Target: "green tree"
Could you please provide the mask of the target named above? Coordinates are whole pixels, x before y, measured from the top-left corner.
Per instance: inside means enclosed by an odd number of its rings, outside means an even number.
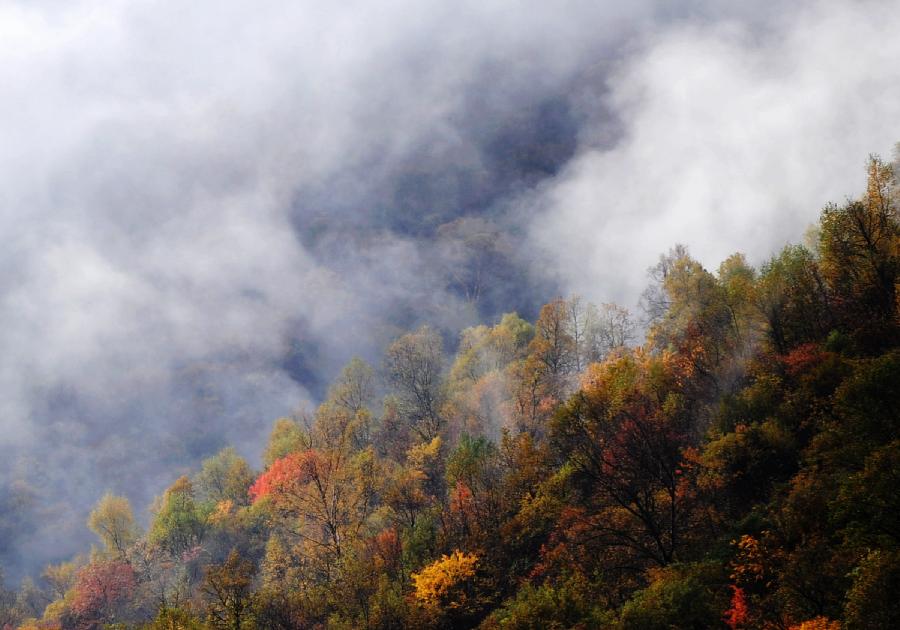
[[[707,584],[703,573],[709,573],[696,566],[678,566],[655,572],[651,584],[646,588],[636,593],[623,607],[619,626],[624,630],[703,630],[711,628],[724,628],[721,611],[725,608],[723,584]]]
[[[195,502],[193,485],[187,476],[183,476],[167,489],[159,501],[152,523],[149,535],[150,542],[159,546],[173,555],[180,555],[199,544],[202,540],[206,530],[206,515]]]
[[[819,267],[810,251],[798,245],[784,247],[781,253],[762,266],[756,290],[756,306],[766,324],[766,331],[775,350],[784,355],[796,346],[821,339],[831,328],[832,322],[827,285]]]
[[[202,622],[196,618],[190,612],[177,608],[171,608],[165,607],[160,609],[153,621],[146,625],[141,627],[142,630],[205,630]]]
[[[896,551],[872,550],[852,573],[854,582],[847,594],[845,611],[846,627],[850,630],[887,630],[900,627],[900,601],[897,597],[897,593],[900,588],[900,554]]]
[[[288,418],[280,418],[274,423],[263,457],[263,461],[266,466],[270,466],[275,461],[293,452],[304,450],[311,447],[309,433],[300,425],[296,419]]]
[[[200,500],[209,502],[214,505],[222,501],[231,501],[238,505],[245,505],[249,503],[248,490],[254,479],[253,473],[246,461],[238,455],[233,447],[227,447],[214,456],[204,460],[201,471],[195,478],[194,485]]]

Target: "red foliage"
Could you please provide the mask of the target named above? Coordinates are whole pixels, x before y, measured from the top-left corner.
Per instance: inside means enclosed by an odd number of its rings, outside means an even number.
[[[120,561],[112,560],[93,562],[80,570],[77,577],[75,587],[75,595],[72,602],[72,611],[80,620],[79,627],[89,628],[98,624],[111,622],[115,619],[117,610],[132,598],[136,585],[135,574],[130,564]]]
[[[396,529],[391,526],[381,531],[369,541],[369,552],[373,560],[374,566],[380,571],[387,571],[393,575],[399,572],[402,554],[402,543]]]
[[[468,485],[461,481],[458,481],[455,488],[451,493],[450,502],[450,506],[451,512],[469,518],[473,517],[475,508],[473,494]]]
[[[547,543],[541,546],[540,553],[540,560],[532,571],[531,577],[538,577],[551,573],[564,567],[570,569],[582,569],[582,559],[595,557],[594,553],[585,547],[592,539],[592,532],[596,522],[595,518],[588,515],[583,507],[566,506],[561,512],[557,523]]]
[[[749,614],[745,594],[742,588],[731,585],[732,592],[731,607],[725,612],[724,619],[727,626],[733,630],[737,630],[747,627],[749,620]]]
[[[786,370],[792,377],[796,377],[818,364],[822,362],[826,355],[816,343],[806,343],[795,348],[782,358]]]
[[[318,470],[323,464],[322,460],[319,454],[312,450],[308,450],[304,452],[292,453],[275,461],[255,482],[249,489],[249,495],[253,503],[267,496],[279,494],[298,484],[304,484],[317,476]]]

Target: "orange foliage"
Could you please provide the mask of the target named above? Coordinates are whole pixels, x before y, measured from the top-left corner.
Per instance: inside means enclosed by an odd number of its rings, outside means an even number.
[[[402,555],[402,543],[397,531],[394,527],[389,527],[381,531],[369,541],[369,549],[375,568],[380,571],[387,571],[391,573],[395,573],[399,571]]]
[[[733,571],[730,577],[737,582],[744,584],[754,584],[762,581],[765,576],[764,550],[759,540],[749,535],[743,535],[740,540],[734,543],[738,547],[737,557],[732,564]]]
[[[744,628],[748,625],[749,617],[748,608],[744,591],[741,587],[731,585],[732,592],[731,605],[724,615],[724,620],[727,626],[733,630],[737,630]]]
[[[457,481],[456,486],[451,493],[450,502],[450,508],[452,513],[470,517],[474,515],[474,500],[472,491],[463,481]]]
[[[297,484],[304,484],[314,477],[318,468],[324,463],[318,453],[312,450],[302,452],[292,453],[275,461],[254,483],[249,490],[251,501],[255,502],[270,495],[279,495]]]

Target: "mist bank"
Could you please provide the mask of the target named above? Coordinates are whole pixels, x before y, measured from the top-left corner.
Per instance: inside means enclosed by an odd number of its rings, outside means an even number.
[[[439,329],[450,346],[461,328],[516,310],[530,320],[552,296],[577,292],[595,301],[634,305],[645,283],[644,270],[675,241],[684,242],[707,265],[738,249],[758,261],[804,230],[824,203],[861,190],[861,165],[870,150],[887,153],[900,132],[897,55],[898,10],[892,3],[803,3],[789,9],[767,2],[750,8],[703,2],[605,4],[573,1],[542,8],[515,2],[345,4],[337,8],[305,3],[198,2],[177,9],[158,2],[7,3],[0,10],[0,131],[0,226],[8,241],[0,257],[0,348],[0,563],[13,580],[87,545],[86,512],[107,489],[145,506],[171,479],[230,442],[256,465],[265,429],[273,419],[316,404],[341,366],[355,353],[374,361],[398,334],[426,322]]]

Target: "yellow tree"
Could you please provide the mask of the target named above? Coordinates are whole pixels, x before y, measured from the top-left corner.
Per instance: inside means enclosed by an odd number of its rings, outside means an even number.
[[[128,547],[136,541],[139,535],[139,531],[134,519],[131,507],[127,498],[106,493],[90,514],[87,525],[99,537],[106,547],[107,552],[118,557],[123,557]]]
[[[561,298],[557,299],[543,306],[535,326],[535,334],[529,349],[531,355],[537,357],[546,367],[547,371],[552,379],[558,382],[558,386],[562,389],[562,381],[565,376],[576,370],[577,366],[577,350],[570,324],[571,316],[569,304]]]
[[[230,630],[239,630],[256,627],[252,619],[254,596],[252,588],[256,570],[252,561],[244,559],[233,548],[224,564],[207,567],[204,581],[201,589],[207,599],[207,612],[210,626]]]
[[[469,588],[476,573],[477,556],[456,550],[450,556],[444,555],[438,560],[425,567],[418,573],[411,573],[415,588],[415,595],[418,601],[428,608],[441,609],[453,609],[463,607],[470,595]]]
[[[348,546],[359,538],[361,529],[374,508],[375,461],[371,449],[354,454],[335,449],[321,450],[311,449],[290,454],[276,461],[259,477],[249,491],[254,502],[265,501],[285,532],[301,540],[304,553],[314,566],[315,577],[327,580]]]

